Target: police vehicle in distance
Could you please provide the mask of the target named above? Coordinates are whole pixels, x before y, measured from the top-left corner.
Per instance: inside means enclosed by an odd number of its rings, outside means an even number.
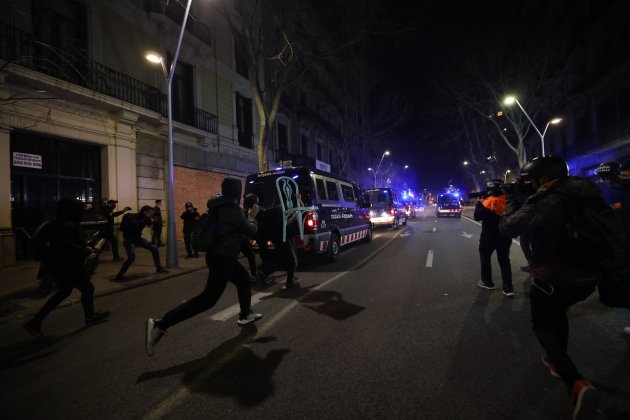
[[[406,208],[402,196],[397,190],[390,188],[374,188],[363,190],[363,192],[369,200],[370,204],[370,217],[371,221],[374,226],[391,226],[395,229],[398,229],[400,225],[407,225],[407,219]]]
[[[462,210],[460,193],[455,191],[448,191],[438,195],[436,205],[436,217],[443,217],[441,216],[461,218]]]
[[[250,175],[246,179],[244,195],[251,193],[257,194],[262,208],[271,208],[279,205],[280,198],[276,186],[276,180],[280,177],[289,177],[297,183],[304,206],[314,206],[316,210],[306,212],[303,218],[304,230],[303,240],[298,234],[294,240],[297,250],[306,253],[322,254],[329,260],[335,260],[341,252],[341,247],[358,241],[367,242],[372,241],[372,228],[366,203],[357,186],[352,182],[323,171],[306,167],[277,168],[277,169]]]

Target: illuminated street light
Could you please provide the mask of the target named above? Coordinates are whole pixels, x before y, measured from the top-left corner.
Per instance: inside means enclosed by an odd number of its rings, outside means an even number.
[[[550,124],[557,124],[563,120],[560,118],[555,118],[551,120],[547,123],[543,132],[541,133],[525,110],[515,96],[509,96],[505,98],[503,103],[508,106],[510,106],[515,103],[517,104],[520,109],[524,114],[534,129],[539,135],[541,139],[541,145],[542,157],[545,157],[545,152],[544,137]]]
[[[385,156],[387,156],[391,153],[387,150],[383,153],[378,166],[376,170],[373,172],[374,176],[374,187],[372,188],[376,188],[376,177],[379,171],[383,160]]]
[[[176,240],[175,204],[174,195],[174,175],[173,152],[172,89],[172,82],[187,21],[192,1],[188,0],[183,20],[175,53],[170,69],[167,69],[162,55],[154,52],[149,52],[145,54],[145,58],[149,61],[156,64],[161,64],[167,87],[168,138],[168,175],[167,190],[168,198],[167,221],[166,262],[166,268],[178,268],[178,256]]]
[[[504,176],[504,182],[507,182],[507,175],[512,171],[508,169],[508,170],[505,171]]]
[[[470,163],[467,161],[463,161],[463,165],[466,166]]]

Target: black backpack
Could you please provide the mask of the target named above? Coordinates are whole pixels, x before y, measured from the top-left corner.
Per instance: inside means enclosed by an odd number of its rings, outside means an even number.
[[[124,234],[132,234],[132,233],[134,225],[132,218],[136,215],[131,213],[126,213],[123,217],[120,224],[119,229]]]
[[[218,219],[218,212],[216,208],[215,209],[209,210],[201,215],[200,219],[197,221],[191,234],[191,244],[195,252],[207,252],[217,243]]]
[[[56,221],[46,221],[39,225],[32,237],[30,238],[28,247],[31,257],[37,261],[44,263],[49,263],[51,258],[51,244],[56,226]]]
[[[572,265],[581,268],[602,273],[602,279],[598,287],[601,302],[607,306],[616,307],[630,307],[630,222],[626,214],[619,209],[615,209],[606,204],[602,197],[583,198],[579,197],[568,197],[567,202],[567,226],[568,240],[566,250],[567,256]]]

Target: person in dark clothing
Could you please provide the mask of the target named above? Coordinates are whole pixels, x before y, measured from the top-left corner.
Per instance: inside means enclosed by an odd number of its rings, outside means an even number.
[[[507,297],[514,297],[510,259],[509,255],[512,239],[501,234],[498,227],[500,218],[503,214],[506,198],[505,193],[501,190],[502,180],[491,180],[486,183],[486,192],[488,197],[483,200],[477,202],[474,213],[474,220],[481,221],[482,226],[479,244],[479,248],[481,272],[481,278],[477,283],[479,287],[492,291],[495,287],[492,278],[491,255],[496,251],[499,265],[501,270],[503,295]]]
[[[48,300],[34,317],[23,325],[30,334],[36,336],[42,336],[41,325],[47,315],[71,294],[73,287],[81,291],[81,299],[86,325],[92,325],[104,321],[109,316],[109,312],[94,312],[94,287],[91,282],[86,266],[86,258],[96,258],[94,251],[85,245],[81,238],[80,223],[83,217],[84,205],[82,201],[70,199],[61,199],[58,203],[58,211],[50,242],[50,256],[48,268],[54,281],[57,285],[57,292]]]
[[[237,323],[241,327],[262,318],[261,314],[253,313],[251,307],[251,292],[250,279],[246,269],[238,261],[243,234],[255,239],[258,225],[256,217],[260,208],[255,203],[248,211],[246,219],[239,204],[241,195],[241,180],[234,178],[225,178],[222,183],[222,196],[208,200],[207,206],[210,211],[217,211],[217,239],[212,247],[206,252],[206,261],[208,268],[208,278],[205,288],[202,293],[169,311],[160,319],[149,318],[146,323],[146,350],[149,356],[153,356],[155,346],[170,327],[212,308],[218,302],[229,280],[236,286],[241,311]]]
[[[242,235],[241,251],[245,256],[247,258],[250,270],[251,278],[252,283],[255,283],[257,279],[257,271],[256,260],[254,252],[252,247],[250,238],[246,235]],[[255,194],[249,194],[245,196],[244,203],[243,213],[246,218],[248,215],[248,211],[255,205],[259,205],[259,197]]]
[[[187,254],[186,258],[198,258],[199,256],[198,251],[193,249],[191,236],[194,230],[195,224],[200,220],[200,214],[190,201],[185,204],[185,210],[180,217],[183,221],[183,229],[184,241]]]
[[[111,200],[107,200],[106,204],[103,210],[103,214],[106,218],[107,222],[103,230],[103,237],[109,244],[112,251],[114,261],[118,261],[121,260],[118,249],[118,243],[116,237],[114,233],[114,219],[119,216],[124,214],[130,211],[132,209],[130,207],[126,207],[122,210],[118,211],[114,211],[117,205],[117,200],[109,199]]]
[[[532,273],[533,279],[530,294],[531,313],[534,332],[544,351],[542,360],[552,375],[561,378],[573,399],[573,418],[595,418],[599,399],[598,391],[580,374],[567,352],[569,333],[567,311],[572,305],[584,300],[595,291],[594,285],[584,284],[576,285],[577,279],[588,278],[571,260],[567,252],[568,235],[566,231],[568,197],[598,197],[600,193],[596,185],[586,179],[569,177],[566,162],[556,157],[537,158],[522,167],[521,176],[532,193],[521,205],[513,196],[508,197],[505,212],[499,223],[499,229],[503,234],[515,237],[529,230],[532,234]]]
[[[162,239],[162,235],[163,221],[161,212],[161,208],[162,200],[157,199],[159,200],[155,200],[155,205],[153,208],[153,222],[151,227],[152,229],[152,243],[159,247],[164,246]]]
[[[294,239],[297,232],[296,220],[295,216],[289,218],[287,222],[286,231],[286,241],[283,240],[283,219],[282,208],[278,205],[264,211],[260,218],[262,227],[262,232],[259,236],[259,244],[261,247],[261,256],[263,260],[262,268],[259,272],[258,276],[262,281],[266,283],[270,282],[269,277],[278,267],[287,271],[287,276],[285,288],[289,289],[295,285],[295,273],[298,263],[298,259],[294,243]],[[270,240],[274,246],[274,251],[270,252],[265,245]]]
[[[140,212],[126,216],[129,220],[121,222],[121,231],[123,231],[124,242],[123,241],[127,256],[114,280],[117,281],[123,281],[126,272],[135,260],[135,248],[138,247],[146,249],[150,251],[152,255],[154,264],[156,268],[156,273],[161,274],[165,274],[169,272],[161,266],[159,253],[156,245],[150,243],[142,238],[142,232],[144,228],[151,225],[152,221],[151,217],[153,211],[150,206],[143,206]]]

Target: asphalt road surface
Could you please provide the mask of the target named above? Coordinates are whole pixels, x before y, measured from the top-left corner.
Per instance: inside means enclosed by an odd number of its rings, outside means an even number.
[[[80,304],[53,311],[42,327],[47,337],[32,340],[17,321],[0,326],[0,405],[3,419],[366,419],[570,419],[571,413],[565,386],[540,363],[542,352],[530,328],[527,275],[518,270],[525,262],[518,244],[513,244],[511,255],[516,295],[513,299],[503,297],[500,290],[486,291],[475,286],[479,276],[478,251],[479,225],[467,219],[438,219],[427,213],[399,230],[377,229],[371,244],[358,244],[344,249],[338,262],[301,261],[296,289],[282,290],[284,279],[280,272],[270,287],[255,286],[253,308],[265,316],[253,326],[239,328],[236,323],[238,310],[235,289],[231,284],[215,308],[170,329],[168,335],[157,345],[155,357],[147,357],[144,348],[144,325],[147,317],[158,317],[179,303],[200,293],[205,283],[205,270],[97,299],[96,308],[113,312],[109,322],[84,329]],[[593,297],[570,310],[571,335],[570,352],[581,371],[602,392],[601,419],[630,419],[630,336],[622,334],[623,327],[630,325],[630,312],[605,308]],[[493,257],[494,281],[500,287],[499,267]]]

